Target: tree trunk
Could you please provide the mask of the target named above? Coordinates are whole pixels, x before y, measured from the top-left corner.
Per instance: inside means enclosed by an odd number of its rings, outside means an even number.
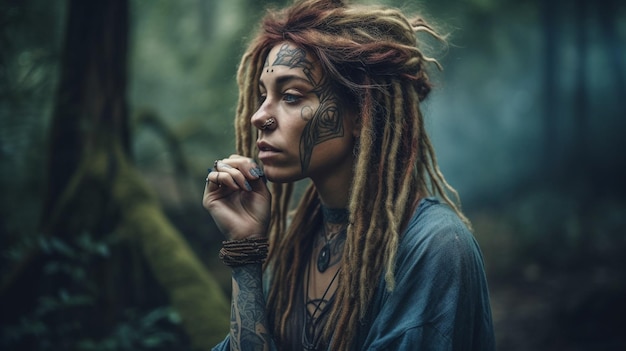
[[[53,116],[50,135],[48,188],[44,203],[42,222],[44,228],[50,224],[53,207],[57,204],[72,175],[76,172],[81,159],[89,154],[96,146],[98,139],[105,139],[108,143],[119,142],[128,155],[129,145],[128,114],[126,101],[128,14],[128,0],[113,0],[109,1],[69,1],[65,43],[61,66],[61,74],[56,106]]]
[[[86,233],[97,240],[111,243],[111,256],[85,268],[96,284],[97,309],[87,317],[84,312],[63,316],[64,319],[76,318],[79,323],[96,332],[95,339],[109,334],[127,310],[136,308],[151,309],[170,303],[181,316],[183,327],[195,349],[207,349],[225,336],[228,329],[229,303],[214,278],[200,262],[177,230],[170,223],[131,162],[128,109],[126,100],[128,16],[129,7],[128,0],[70,0],[57,102],[52,118],[48,154],[48,185],[41,216],[42,235],[70,240]],[[19,297],[21,291],[38,291],[45,277],[42,258],[34,250],[3,284],[0,293],[4,306],[7,297]],[[63,283],[48,279],[45,288],[48,292],[63,288]],[[11,307],[13,315],[19,316],[21,309]]]

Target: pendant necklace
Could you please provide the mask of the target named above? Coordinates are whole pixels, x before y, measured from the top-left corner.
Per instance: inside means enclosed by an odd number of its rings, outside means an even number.
[[[318,255],[317,262],[317,268],[320,273],[324,273],[328,268],[330,263],[331,253],[331,244],[335,238],[343,235],[346,231],[344,228],[342,231],[329,240],[324,234],[325,243]]]
[[[320,273],[325,272],[329,267],[331,256],[331,245],[334,240],[339,237],[345,236],[347,231],[345,225],[343,228],[329,239],[326,234],[326,230],[324,227],[323,237],[325,242],[318,255],[317,260],[317,268]],[[347,222],[349,213],[346,209],[330,209],[322,205],[323,218],[325,223],[340,224]]]
[[[317,267],[318,271],[322,273],[325,272],[328,267],[330,259],[330,250],[329,246],[328,241],[327,241],[320,251],[317,261]]]

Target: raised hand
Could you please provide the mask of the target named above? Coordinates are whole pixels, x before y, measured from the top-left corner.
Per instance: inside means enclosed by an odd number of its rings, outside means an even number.
[[[218,227],[228,240],[239,240],[247,238],[256,238],[265,236],[270,221],[271,195],[265,183],[265,178],[262,170],[252,159],[237,155],[232,155],[228,158],[216,161],[212,170],[208,175],[203,197],[203,205],[210,213]]]

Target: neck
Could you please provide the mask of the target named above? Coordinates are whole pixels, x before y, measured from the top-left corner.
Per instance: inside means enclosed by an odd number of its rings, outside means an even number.
[[[310,178],[314,184],[322,204],[327,207],[332,209],[347,208],[349,203],[350,195],[350,190],[353,178],[353,169],[354,161],[347,161],[339,164],[334,164],[332,172],[319,172],[310,176]]]
[[[321,230],[321,234],[326,242],[332,240],[338,236],[343,234],[345,238],[345,235],[347,226],[349,219],[349,211],[344,208],[330,208],[322,204],[321,207],[323,218],[323,230]]]
[[[322,204],[321,207],[323,218],[324,223],[343,224],[348,222],[349,215],[349,211],[344,208],[330,208]]]

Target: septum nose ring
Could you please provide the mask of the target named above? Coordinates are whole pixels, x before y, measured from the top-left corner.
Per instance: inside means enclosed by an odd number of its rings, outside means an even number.
[[[276,121],[275,118],[271,117],[268,119],[262,124],[261,129],[264,130],[271,126],[275,124]]]

